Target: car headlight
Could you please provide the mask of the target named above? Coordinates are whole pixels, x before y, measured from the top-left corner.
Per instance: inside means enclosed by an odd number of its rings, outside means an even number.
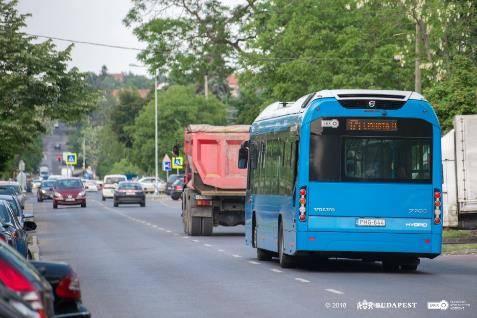
[[[56,192],[55,191],[54,195],[56,198],[60,199],[64,198],[63,197],[60,193]]]
[[[43,194],[47,193],[46,192],[46,191],[42,189],[39,191]]]
[[[78,197],[84,197],[86,193],[84,192],[86,191],[84,191],[80,192],[77,196]]]

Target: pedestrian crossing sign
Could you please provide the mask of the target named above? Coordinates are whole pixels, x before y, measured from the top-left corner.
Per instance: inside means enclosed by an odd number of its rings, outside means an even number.
[[[68,155],[67,153],[66,160],[66,164],[69,165],[76,165],[77,163],[77,157],[76,153],[69,153]]]
[[[175,169],[183,169],[183,157],[173,157],[172,160],[172,168]]]

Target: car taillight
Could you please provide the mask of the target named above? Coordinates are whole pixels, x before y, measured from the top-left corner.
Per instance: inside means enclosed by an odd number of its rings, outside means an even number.
[[[306,193],[307,195],[306,187],[302,187],[299,192],[300,193],[300,197],[299,202],[300,203],[299,210],[299,219],[302,223],[303,222],[306,220]]]
[[[65,277],[61,280],[57,286],[55,291],[57,296],[64,299],[79,300],[81,299],[80,283],[76,273],[72,272],[73,273]]]
[[[31,282],[22,274],[14,267],[5,261],[0,258],[0,281],[6,286],[12,290],[16,292],[31,292],[35,290],[35,289]]]
[[[441,193],[439,189],[435,189],[434,192],[434,223],[436,224],[440,224],[441,222]]]
[[[182,190],[182,186],[175,186],[175,190],[181,191]]]

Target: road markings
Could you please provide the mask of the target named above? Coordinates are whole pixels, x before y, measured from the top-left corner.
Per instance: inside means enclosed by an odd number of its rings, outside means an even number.
[[[194,242],[201,242],[199,240],[195,239],[191,240]]]
[[[232,256],[236,258],[241,258],[241,256],[237,254],[233,254]]]
[[[296,277],[295,280],[303,283],[310,283],[310,281],[302,278]]]
[[[341,295],[345,293],[343,292],[338,290],[332,289],[324,289],[327,291],[332,293]]]
[[[169,230],[166,230],[167,233],[171,233],[173,231]]]
[[[216,251],[220,252],[224,252],[224,250],[223,249],[219,249]]]
[[[284,272],[278,269],[273,268],[271,269],[270,270],[276,273],[280,273]]]
[[[260,265],[261,263],[254,261],[248,261],[248,263],[256,265]]]
[[[187,236],[182,236],[183,239],[189,239],[191,237]]]
[[[205,243],[204,246],[208,247],[212,247],[212,245],[210,244]]]

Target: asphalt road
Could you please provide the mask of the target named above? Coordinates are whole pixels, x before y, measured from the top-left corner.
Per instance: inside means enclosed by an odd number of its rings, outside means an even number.
[[[64,124],[60,123],[59,128],[56,129],[52,128],[52,132],[48,135],[43,138],[43,158],[40,166],[48,166],[50,174],[61,174],[61,166],[57,159],[57,155],[62,156],[62,152],[67,151],[67,146],[68,134],[67,136],[68,131]],[[56,149],[54,148],[57,143],[60,144],[61,149]]]
[[[96,193],[88,193],[88,208],[66,207],[53,210],[51,202],[35,203],[34,208],[42,259],[66,261],[73,265],[80,277],[84,303],[92,312],[94,317],[347,317],[477,317],[477,255],[457,256],[441,256],[434,260],[422,260],[418,273],[383,273],[379,264],[340,260],[317,264],[310,262],[295,269],[281,269],[277,262],[258,262],[255,257],[255,250],[244,245],[243,227],[218,228],[213,237],[188,237],[183,235],[179,203],[166,198],[157,202],[149,200],[146,207],[132,206],[113,207],[111,199],[103,204]],[[364,309],[364,301],[390,303],[383,306],[403,306],[412,308]],[[450,304],[447,310],[427,310],[427,302],[439,302],[444,299]],[[454,301],[465,302],[464,310],[457,310]]]

